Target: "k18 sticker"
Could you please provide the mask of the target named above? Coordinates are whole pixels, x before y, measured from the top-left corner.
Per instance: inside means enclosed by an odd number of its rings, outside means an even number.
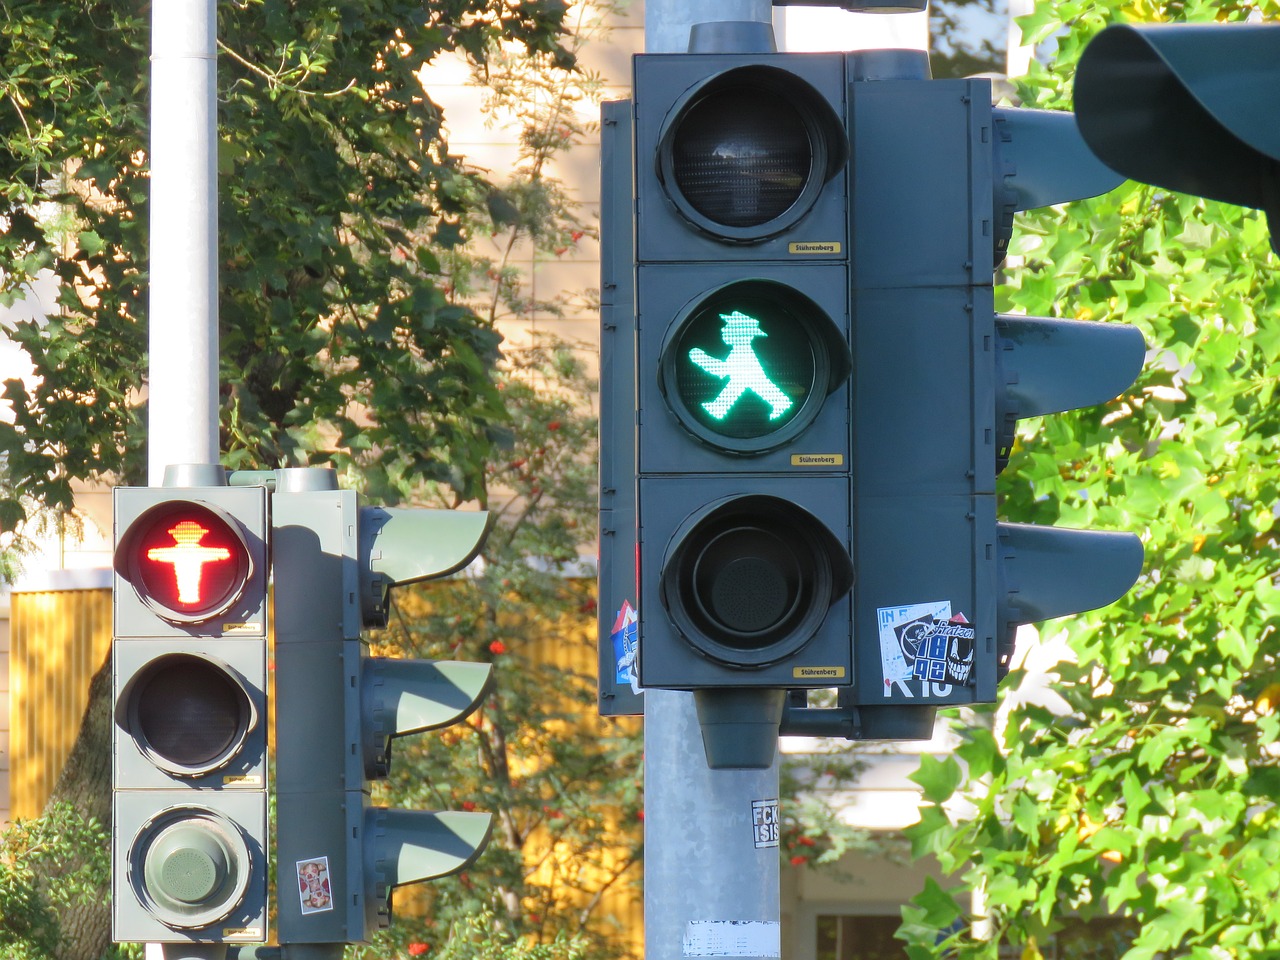
[[[962,613],[953,614],[949,600],[877,609],[877,618],[886,697],[893,683],[905,684],[909,680],[920,681],[924,691],[931,689],[937,694],[946,695],[937,686],[972,686],[975,649],[975,630]]]

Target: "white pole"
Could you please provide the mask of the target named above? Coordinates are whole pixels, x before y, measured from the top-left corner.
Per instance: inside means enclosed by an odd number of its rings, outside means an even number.
[[[148,434],[149,483],[159,486],[168,463],[218,463],[217,332],[216,45],[215,0],[157,0],[152,4],[150,256]]]

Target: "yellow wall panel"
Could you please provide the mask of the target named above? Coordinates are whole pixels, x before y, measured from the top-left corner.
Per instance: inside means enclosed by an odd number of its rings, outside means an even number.
[[[11,604],[11,715],[10,760],[11,816],[16,819],[38,816],[45,805],[77,735],[87,703],[89,682],[108,657],[111,643],[111,590],[105,589],[13,593]]]

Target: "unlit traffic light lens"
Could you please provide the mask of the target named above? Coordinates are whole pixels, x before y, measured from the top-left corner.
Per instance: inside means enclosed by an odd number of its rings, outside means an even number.
[[[676,186],[694,209],[713,222],[732,227],[756,227],[781,217],[796,203],[812,175],[814,158],[808,130],[793,103],[772,92],[757,88],[732,87],[708,94],[686,112],[672,138],[672,168]]]
[[[753,243],[768,240],[791,227],[807,214],[826,185],[846,163],[848,144],[843,124],[825,98],[809,83],[792,72],[765,65],[748,65],[724,71],[689,91],[664,124],[656,158],[658,175],[669,199],[689,222],[710,235],[734,242]],[[806,239],[831,240],[826,236]]]
[[[684,638],[701,654],[731,666],[749,668],[768,666],[796,652],[810,640],[832,604],[851,589],[853,572],[847,553],[831,532],[816,517],[792,503],[772,496],[750,495],[730,498],[694,516],[677,539],[662,571],[661,599]]]
[[[173,773],[186,776],[202,775],[233,760],[257,718],[248,694],[226,665],[198,655],[172,654],[157,659],[142,672],[128,690],[129,729],[143,750],[159,765]]]

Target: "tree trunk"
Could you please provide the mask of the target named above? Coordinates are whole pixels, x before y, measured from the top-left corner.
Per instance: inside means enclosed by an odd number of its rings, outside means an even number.
[[[69,803],[84,819],[95,818],[109,828],[112,814],[111,745],[111,692],[112,682],[111,659],[109,655],[90,681],[88,703],[76,741],[52,791],[48,804]],[[98,960],[110,944],[111,911],[109,889],[104,889],[104,896],[63,908],[60,914],[61,938],[55,960]]]

